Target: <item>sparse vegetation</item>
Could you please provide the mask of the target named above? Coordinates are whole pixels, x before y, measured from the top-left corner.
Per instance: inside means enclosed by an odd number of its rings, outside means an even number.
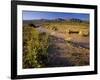
[[[85,30],[89,31],[89,23],[80,22],[82,23],[78,22],[64,21],[62,22],[44,22],[42,26],[43,26],[48,29],[51,30],[55,30],[56,31],[57,30],[59,32],[64,32],[62,33],[71,32],[77,32],[75,31],[79,32],[83,30]]]
[[[49,67],[50,65],[58,67],[61,66],[66,65],[64,66],[69,66],[73,65],[74,66],[78,66],[89,65],[89,23],[87,22],[81,22],[83,21],[72,19],[74,20],[66,21],[43,21],[41,24],[41,28],[45,30],[46,29],[48,30],[46,31],[40,31],[37,29],[33,27],[27,26],[23,26],[23,68],[34,68]],[[62,61],[63,59],[67,62]],[[66,63],[70,62],[69,63],[69,64]],[[39,23],[41,22],[36,22]],[[61,20],[60,18],[59,20]]]
[[[26,26],[24,27],[23,28],[23,68],[33,68],[42,67],[46,65],[47,59],[47,54],[48,56],[47,50],[49,45],[48,40],[48,34],[43,33],[39,33],[39,32],[35,30],[35,28],[27,26]]]

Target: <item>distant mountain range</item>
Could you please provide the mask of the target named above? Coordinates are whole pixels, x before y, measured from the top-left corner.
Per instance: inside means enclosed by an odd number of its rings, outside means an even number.
[[[66,21],[77,22],[84,22],[89,23],[89,21],[79,19],[75,18],[67,19],[57,18],[55,19],[40,19],[28,20],[23,20],[23,23],[26,24],[33,23],[34,21],[34,24],[40,24],[44,22],[53,22],[51,21],[56,22],[62,22]]]

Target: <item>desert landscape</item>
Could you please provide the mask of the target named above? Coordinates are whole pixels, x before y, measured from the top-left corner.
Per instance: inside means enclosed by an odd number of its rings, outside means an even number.
[[[85,20],[82,20],[78,18],[71,18],[69,19],[59,18],[60,17],[53,19],[39,19],[27,20],[23,20],[23,68],[34,68],[59,67],[79,66],[84,66],[89,65],[89,56],[90,54],[89,49],[90,51],[89,43],[90,45],[89,40],[89,21]]]

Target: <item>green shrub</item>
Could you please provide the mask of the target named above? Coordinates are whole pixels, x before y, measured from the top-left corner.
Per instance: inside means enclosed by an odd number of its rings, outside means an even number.
[[[25,26],[27,27],[23,27],[23,68],[33,68],[42,67],[46,65],[46,63],[44,62],[47,58],[47,54],[48,44],[49,46],[48,41],[48,36],[45,32],[45,35],[44,33],[40,33],[36,30],[34,29],[36,28],[30,27]]]

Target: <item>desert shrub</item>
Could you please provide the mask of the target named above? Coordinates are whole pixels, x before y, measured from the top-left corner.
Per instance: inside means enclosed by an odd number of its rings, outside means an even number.
[[[86,32],[81,31],[80,30],[79,35],[85,37],[89,36],[89,32],[87,31],[88,32],[84,31]]]
[[[45,32],[45,34],[43,33],[39,33],[39,32],[34,29],[36,28],[31,27],[27,26],[29,27],[23,27],[23,68],[35,68],[45,66],[44,59],[46,60],[47,59],[47,55],[48,43],[48,36]]]
[[[65,38],[67,44],[70,43],[71,43],[72,38],[70,37],[66,37],[68,38]]]
[[[56,26],[53,26],[52,30],[57,31],[58,30]]]
[[[49,35],[47,33],[43,32],[44,33],[40,33],[39,36],[39,44],[40,42],[39,53],[37,55],[37,59],[40,64],[45,64],[43,66],[47,64],[48,53],[47,52],[49,44],[48,40],[49,36],[48,38]]]
[[[82,36],[83,34],[83,32],[81,31],[79,31],[79,35]]]

